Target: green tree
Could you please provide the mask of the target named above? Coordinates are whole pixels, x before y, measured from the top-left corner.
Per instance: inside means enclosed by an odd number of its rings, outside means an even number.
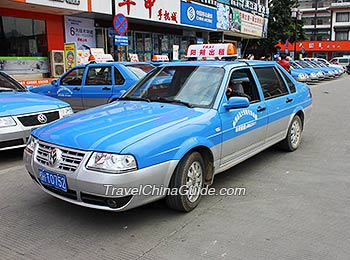
[[[279,42],[285,43],[287,39],[292,43],[296,40],[298,41],[305,40],[305,35],[303,29],[303,22],[298,20],[292,16],[292,8],[298,8],[298,0],[269,0],[269,17],[268,24],[267,37],[262,39],[254,40],[246,40],[244,41],[246,48],[245,53],[253,53],[256,57],[260,57],[265,55],[274,53],[276,51],[274,46]]]

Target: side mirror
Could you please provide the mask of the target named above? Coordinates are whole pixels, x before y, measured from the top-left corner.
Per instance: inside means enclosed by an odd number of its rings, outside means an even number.
[[[58,84],[57,80],[52,80],[51,82],[51,86],[52,85],[57,87],[58,85]]]
[[[29,92],[30,91],[35,88],[31,85],[27,85],[29,86],[26,86],[26,88]]]
[[[223,105],[226,110],[242,108],[245,108],[249,107],[250,103],[249,104],[249,99],[245,97],[240,97],[236,96],[238,97],[230,97],[228,101],[228,102]]]

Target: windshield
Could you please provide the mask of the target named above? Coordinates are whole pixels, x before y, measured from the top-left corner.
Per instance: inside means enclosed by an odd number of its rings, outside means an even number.
[[[298,62],[297,60],[298,64],[300,64],[303,68],[307,68],[310,67],[314,68],[314,66],[304,61],[299,60]]]
[[[25,92],[26,90],[26,89],[12,78],[9,76],[3,73],[0,73],[0,92],[13,92],[18,91]]]
[[[290,61],[290,66],[294,69],[300,69],[301,68],[298,64],[291,62]]]
[[[125,66],[140,79],[146,75],[147,73],[155,68],[156,67],[150,64],[130,64]]]
[[[135,86],[131,91],[126,94],[123,98],[130,99],[140,99],[144,100],[174,103],[181,103],[191,107],[209,107],[213,102],[223,77],[225,71],[221,68],[208,66],[201,66],[186,65],[182,66],[167,66],[158,68]]]

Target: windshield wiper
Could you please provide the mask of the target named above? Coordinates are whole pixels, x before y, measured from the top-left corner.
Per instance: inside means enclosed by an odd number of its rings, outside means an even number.
[[[121,97],[116,100],[121,100],[136,101],[142,101],[151,102],[151,100],[147,98],[135,97]]]
[[[191,104],[190,103],[175,99],[173,100],[168,99],[160,97],[155,98],[157,99],[152,99],[151,101],[161,102],[168,103],[179,104],[184,105],[190,108],[191,108],[195,107]]]

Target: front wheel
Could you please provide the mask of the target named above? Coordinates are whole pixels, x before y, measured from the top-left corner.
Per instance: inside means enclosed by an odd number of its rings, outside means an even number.
[[[198,152],[194,152],[187,155],[181,160],[174,173],[171,179],[169,187],[171,191],[176,190],[176,194],[171,194],[166,197],[166,202],[169,207],[176,210],[188,212],[192,210],[199,204],[201,197],[201,193],[204,183],[205,170],[204,163],[202,156]]]
[[[283,150],[290,151],[290,152],[294,151],[299,147],[301,142],[302,136],[303,127],[302,122],[299,116],[295,115],[288,129],[287,135],[285,139],[284,140],[280,142],[280,146]]]

